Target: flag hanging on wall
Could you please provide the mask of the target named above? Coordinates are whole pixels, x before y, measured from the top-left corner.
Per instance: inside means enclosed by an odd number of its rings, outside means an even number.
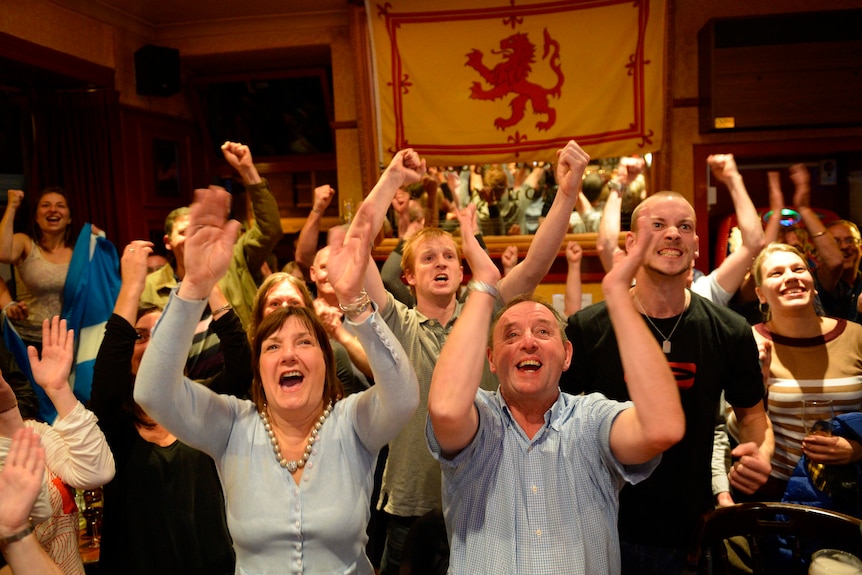
[[[507,0],[366,0],[371,33],[376,82],[377,113],[381,156],[384,160],[400,149],[413,147],[433,165],[475,164],[511,161],[554,161],[556,151],[572,138],[594,157],[612,157],[658,150],[663,140],[665,0],[573,0],[553,1]]]

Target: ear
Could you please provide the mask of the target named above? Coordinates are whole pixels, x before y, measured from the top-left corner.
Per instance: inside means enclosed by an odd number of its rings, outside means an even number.
[[[310,275],[310,279],[313,283],[317,281],[317,275],[316,270],[314,266],[311,266],[309,269]]]
[[[459,268],[458,279],[458,283],[459,285],[464,282],[463,281],[464,270],[463,266],[460,266]]]
[[[634,232],[627,232],[625,240],[626,252],[629,252],[636,241],[636,236]]]
[[[760,287],[755,287],[755,293],[758,299],[759,303],[764,304],[762,303],[766,303],[765,297],[763,295],[761,291]]]
[[[565,360],[563,366],[563,371],[567,371],[571,364],[571,360],[573,356],[573,346],[571,341],[566,341],[564,345],[566,355]]]
[[[493,358],[493,350],[490,346],[488,349],[487,347],[486,353],[488,360],[489,366],[491,373],[495,374],[497,373],[495,365]]]
[[[408,270],[403,270],[403,276],[404,280],[407,284],[407,285],[415,287],[416,283],[415,276],[412,271]]]
[[[170,238],[168,235],[164,235],[163,238],[163,242],[167,250],[172,251],[172,248]]]

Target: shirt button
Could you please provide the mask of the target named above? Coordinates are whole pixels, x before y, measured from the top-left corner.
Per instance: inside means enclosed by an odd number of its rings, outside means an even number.
[[[531,488],[532,491],[535,495],[537,492],[537,486],[533,485]]]
[[[295,523],[295,525],[298,529],[299,527],[300,529],[301,523],[298,519]]]
[[[537,537],[541,537],[542,534],[541,529],[537,529],[536,531],[536,535]]]

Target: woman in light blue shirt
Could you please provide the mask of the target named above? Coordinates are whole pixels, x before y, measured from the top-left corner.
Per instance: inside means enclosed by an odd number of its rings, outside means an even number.
[[[231,197],[221,189],[198,190],[185,245],[187,273],[166,307],[141,363],[134,396],[148,414],[182,441],[214,457],[225,495],[228,524],[237,556],[237,573],[374,573],[364,551],[374,470],[379,449],[393,438],[417,409],[419,384],[400,344],[381,320],[361,286],[372,240],[365,210],[360,209],[346,238],[334,236],[329,265],[330,279],[350,325],[367,351],[376,386],[339,401],[331,347],[324,328],[313,312],[299,306],[285,306],[267,315],[252,337],[254,380],[251,401],[218,395],[181,375],[195,326],[211,288],[227,268],[239,223],[226,220]]]

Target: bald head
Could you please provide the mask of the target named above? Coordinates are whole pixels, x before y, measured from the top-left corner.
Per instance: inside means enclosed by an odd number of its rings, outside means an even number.
[[[659,205],[663,202],[680,202],[685,204],[688,208],[692,220],[696,225],[696,215],[694,209],[685,197],[679,193],[674,191],[660,191],[648,197],[637,205],[633,211],[632,216],[632,231],[636,231],[636,222],[642,208],[646,206],[650,206],[652,211],[655,206]]]

